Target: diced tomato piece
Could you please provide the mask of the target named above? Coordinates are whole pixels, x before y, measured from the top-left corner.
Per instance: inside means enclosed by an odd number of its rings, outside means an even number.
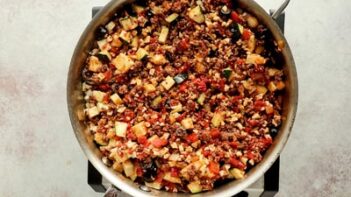
[[[251,80],[263,82],[265,81],[265,77],[264,73],[259,73],[255,72],[253,73],[249,76],[253,79]]]
[[[245,129],[245,132],[250,133],[251,133],[252,128],[250,127],[245,127],[244,131]]]
[[[178,43],[178,47],[177,48],[182,51],[188,50],[187,49],[190,47],[189,40],[185,38],[183,39]]]
[[[158,173],[155,179],[155,182],[161,183],[163,179],[164,175],[165,174],[161,171],[158,171]]]
[[[230,141],[230,146],[235,149],[238,147],[238,142],[233,142],[235,141],[231,142]]]
[[[187,88],[187,85],[184,83],[179,86],[179,91],[182,92],[186,92]]]
[[[246,28],[243,30],[242,39],[245,40],[249,40],[251,36],[251,32],[247,29]]]
[[[127,133],[127,139],[134,140],[138,139],[137,138],[135,134],[133,134],[135,133],[130,131],[128,132]]]
[[[190,68],[192,66],[187,62],[183,64],[178,70],[179,73],[187,72]]]
[[[175,177],[179,177],[179,169],[175,167],[172,167],[171,170],[171,176]]]
[[[266,102],[263,100],[258,100],[254,102],[254,109],[258,111],[261,111],[266,106]]]
[[[221,135],[220,130],[216,128],[212,128],[214,129],[211,129],[210,134],[212,138],[219,138]]]
[[[103,91],[107,91],[110,90],[110,85],[108,84],[100,84],[98,87],[99,89]]]
[[[169,191],[174,192],[175,187],[176,189],[176,184],[168,181],[165,181],[164,184],[166,188],[167,186],[168,190]]]
[[[112,70],[109,70],[103,73],[104,77],[105,82],[106,81],[109,81],[112,77],[113,75]]]
[[[179,122],[185,118],[187,114],[185,111],[184,113],[180,115],[180,116],[175,119]]]
[[[198,139],[198,135],[195,133],[193,133],[189,135],[186,137],[186,139],[189,143],[193,143],[197,141]]]
[[[206,81],[202,79],[195,79],[194,82],[193,82],[197,89],[202,92],[206,92],[207,88],[206,83]]]
[[[229,162],[232,166],[236,168],[243,169],[245,168],[245,165],[240,161],[236,159],[232,158],[229,160]]]
[[[138,143],[141,144],[146,145],[148,141],[147,140],[146,136],[139,136],[137,139]]]
[[[208,166],[209,167],[209,171],[213,173],[214,174],[219,174],[220,168],[219,164],[212,161],[211,160]]]
[[[252,151],[248,151],[247,154],[248,159],[254,159],[255,157],[254,153]]]
[[[161,148],[167,145],[168,143],[169,142],[165,139],[159,138],[154,139],[152,142],[151,142],[153,146],[157,148]]]
[[[139,163],[135,163],[135,165],[137,176],[142,177],[143,175],[143,170],[140,166]]]
[[[211,153],[211,152],[207,150],[204,150],[203,148],[202,153],[205,157],[206,157],[212,154]]]
[[[243,21],[240,17],[238,13],[236,11],[232,11],[231,15],[231,19],[235,22],[238,23],[242,23]]]
[[[261,140],[265,147],[265,148],[269,147],[272,143],[272,138],[264,138]]]

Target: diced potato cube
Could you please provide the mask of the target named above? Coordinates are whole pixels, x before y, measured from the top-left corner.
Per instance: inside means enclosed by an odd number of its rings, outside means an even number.
[[[144,124],[144,122],[141,122],[135,125],[131,128],[134,133],[137,137],[145,136],[147,133],[147,129]]]
[[[97,40],[97,44],[100,50],[103,51],[107,51],[111,49],[111,47],[107,41],[106,39],[103,39],[98,41]]]
[[[118,172],[122,173],[123,171],[123,167],[122,163],[118,162],[115,162],[112,167],[112,168]]]
[[[167,61],[167,60],[163,55],[159,54],[154,54],[156,55],[152,55],[150,59],[151,62],[157,65],[162,65],[168,62]]]
[[[109,108],[109,106],[103,103],[99,102],[97,103],[97,107],[100,112],[103,111],[107,111]]]
[[[273,81],[271,81],[268,86],[269,91],[273,92],[277,90],[277,88]]]
[[[128,129],[128,124],[124,122],[120,122],[118,120],[115,124],[115,127],[116,135],[120,137],[126,137],[127,127]]]
[[[267,91],[267,88],[263,86],[258,86],[260,85],[256,86],[256,90],[258,93],[259,94],[265,95]]]
[[[117,93],[114,93],[114,94],[110,96],[111,101],[115,104],[118,105],[122,104],[123,102],[123,101]]]
[[[173,177],[170,172],[166,172],[163,178],[165,180],[173,183],[177,183],[181,184],[181,181],[179,177]]]
[[[252,28],[256,28],[258,25],[258,21],[256,17],[249,15],[247,19],[248,26]]]
[[[199,62],[195,64],[195,71],[198,73],[202,73],[206,72],[206,67],[201,63]]]
[[[126,176],[131,178],[135,176],[136,176],[136,172],[134,164],[129,160],[127,160],[122,164],[123,166],[124,172]]]
[[[94,139],[98,144],[103,146],[108,144],[106,140],[105,139],[105,135],[102,133],[95,133],[94,135]]]
[[[87,108],[87,113],[89,118],[92,118],[98,115],[99,115],[100,112],[96,106],[93,107],[88,109]]]
[[[235,179],[240,179],[244,178],[245,173],[246,172],[237,168],[234,168],[230,170],[230,172]]]
[[[269,104],[267,105],[266,105],[265,109],[267,114],[273,114],[274,113],[274,109],[272,105],[273,104]]]
[[[190,183],[187,185],[187,186],[191,193],[198,193],[202,191],[202,187],[200,183],[200,181],[195,181]]]
[[[160,190],[162,187],[161,183],[159,182],[155,182],[157,181],[153,182],[145,182],[145,185],[152,188]]]
[[[175,113],[180,112],[183,110],[182,104],[180,102],[179,104],[171,107],[172,110],[171,113]]]
[[[145,84],[144,86],[144,90],[148,93],[156,91],[156,87],[152,84]]]
[[[136,53],[136,56],[138,60],[141,60],[145,58],[148,54],[148,53],[145,49],[141,48],[139,48]]]
[[[247,56],[246,63],[249,64],[264,64],[266,63],[266,59],[263,57],[257,54],[250,54]]]
[[[99,60],[97,57],[93,56],[92,55],[89,59],[88,64],[88,70],[89,70],[93,72],[97,72],[101,69],[103,65]]]
[[[161,84],[166,90],[169,90],[175,83],[175,82],[172,77],[169,76],[167,77],[166,78]]]
[[[96,101],[101,102],[103,101],[105,96],[106,96],[106,93],[105,93],[101,91],[94,90],[93,92],[92,90],[92,94]]]
[[[217,127],[221,125],[224,120],[224,114],[220,112],[216,112],[216,114],[215,112],[211,121],[212,125],[215,127]]]
[[[115,27],[116,26],[115,22],[111,21],[105,26],[109,33],[111,33]]]
[[[165,26],[162,26],[160,34],[158,40],[160,43],[164,43],[166,42],[169,31],[169,28]]]
[[[248,45],[248,50],[249,52],[253,52],[255,50],[256,44],[256,39],[254,35],[251,35],[249,41],[248,39],[248,43],[247,47]]]
[[[118,48],[122,46],[123,44],[119,37],[120,36],[116,33],[112,35],[113,41],[112,39],[111,46]]]
[[[132,34],[129,32],[122,30],[120,34],[119,33],[119,38],[126,43],[130,43],[132,39]]]
[[[181,125],[186,129],[193,129],[194,127],[193,122],[191,118],[186,118],[181,121]]]
[[[171,113],[169,117],[169,120],[171,124],[172,124],[176,122],[176,118],[179,117],[179,113]]]
[[[283,90],[285,87],[285,83],[282,81],[280,81],[276,83],[276,86],[278,90]]]
[[[138,26],[137,19],[133,17],[126,17],[119,20],[119,21],[124,30],[130,30],[134,29]]]
[[[193,20],[198,23],[203,23],[205,21],[205,17],[202,13],[201,8],[200,6],[196,6],[195,8],[191,9],[189,13],[189,17]]]
[[[133,65],[134,64],[133,60],[130,59],[126,54],[122,53],[120,53],[117,57],[113,59],[111,63],[116,67],[118,71],[122,73],[126,73]]]
[[[280,70],[273,68],[269,68],[268,71],[268,75],[272,77],[279,73],[280,71]]]

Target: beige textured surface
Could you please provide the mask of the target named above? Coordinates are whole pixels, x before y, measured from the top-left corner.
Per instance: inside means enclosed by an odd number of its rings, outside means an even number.
[[[0,0],[0,145],[0,197],[33,196],[73,197],[84,196],[99,196],[86,183],[86,172],[87,162],[71,130],[66,107],[65,95],[66,75],[71,55],[80,34],[90,19],[91,2],[87,0],[53,0],[49,1],[39,0]],[[293,0],[288,7],[286,33],[295,57],[299,76],[300,91],[299,108],[293,133],[281,158],[281,190],[279,196],[283,197],[306,196],[351,196],[351,153],[350,149],[351,105],[351,68],[350,64],[351,60],[351,1],[345,0],[334,1],[330,0]],[[265,8],[275,8],[281,0],[260,0]]]

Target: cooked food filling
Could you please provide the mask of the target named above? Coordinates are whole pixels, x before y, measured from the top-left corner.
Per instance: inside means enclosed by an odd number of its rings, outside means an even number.
[[[234,1],[220,0],[201,0],[195,1],[173,0],[138,1],[119,10],[109,22],[96,29],[95,36],[96,40],[82,71],[82,89],[85,100],[85,122],[103,156],[102,160],[105,164],[134,181],[152,188],[166,190],[172,192],[189,192],[194,193],[211,190],[219,183],[234,179],[243,179],[248,171],[261,161],[266,150],[270,147],[283,119],[281,115],[285,80],[283,69],[284,64],[281,52],[285,42],[275,40],[267,28],[254,16],[238,7]]]

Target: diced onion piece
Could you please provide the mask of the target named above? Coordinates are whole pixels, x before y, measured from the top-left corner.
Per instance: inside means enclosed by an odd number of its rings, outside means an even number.
[[[126,137],[127,127],[128,129],[128,124],[124,122],[120,122],[118,120],[115,124],[115,127],[116,135],[120,137]]]
[[[172,77],[168,76],[169,77],[165,77],[167,78],[162,82],[161,83],[162,86],[167,90],[169,90],[175,83],[175,82]]]

